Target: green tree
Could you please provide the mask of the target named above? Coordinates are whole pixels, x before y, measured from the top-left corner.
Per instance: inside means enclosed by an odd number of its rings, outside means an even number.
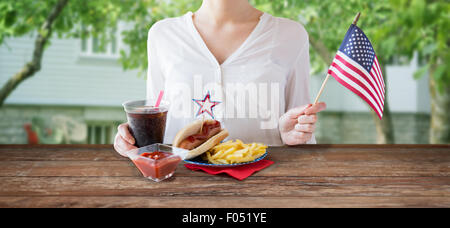
[[[76,0],[1,0],[0,5],[0,46],[9,37],[17,37],[32,33],[36,34],[35,44],[32,56],[28,62],[0,88],[0,107],[14,89],[41,69],[41,64],[45,48],[50,44],[51,40],[55,35],[60,38],[85,38],[93,36],[99,39],[101,48],[111,40],[109,30],[116,28],[118,21],[131,22],[134,27],[129,31],[123,32],[124,43],[129,44],[130,52],[121,51],[123,69],[133,69],[138,68],[142,71],[146,70],[147,65],[146,56],[146,46],[147,32],[154,22],[160,19],[177,15],[193,7],[198,7],[198,1],[187,1],[183,0],[173,1],[170,5],[164,0]]]
[[[415,77],[418,78],[426,74],[429,74],[429,81],[431,97],[431,114],[430,143],[450,143],[450,52],[449,48],[450,40],[450,3],[445,0],[391,0],[390,3],[395,12],[401,12],[385,22],[386,26],[376,34],[379,38],[388,37],[392,34],[396,34],[399,40],[397,42],[391,41],[387,46],[392,48],[396,55],[400,55],[411,59],[415,52],[418,54],[423,66],[416,72]]]
[[[114,26],[119,18],[119,8],[108,1],[95,1],[81,0],[77,1],[61,0],[36,1],[32,0],[23,0],[19,1],[11,0],[2,0],[0,3],[0,45],[4,42],[6,37],[16,37],[31,33],[36,34],[34,49],[29,62],[24,65],[22,69],[10,78],[0,89],[0,107],[12,91],[21,83],[32,76],[41,69],[42,58],[46,48],[54,34],[60,37],[83,37],[88,35],[81,32],[82,25],[86,25],[92,27],[92,35],[98,36],[106,34],[108,28]]]
[[[22,35],[30,31],[30,28],[35,26],[37,27],[36,23],[39,23],[39,27],[36,29],[38,34],[35,43],[32,59],[17,73],[7,81],[0,91],[0,105],[2,105],[7,96],[23,81],[33,75],[41,69],[42,56],[46,45],[52,34],[55,21],[60,15],[63,9],[66,7],[68,0],[60,0],[60,1],[47,4],[44,2],[39,9],[38,7],[34,12],[40,17],[33,17],[33,8],[37,6],[36,2],[27,1],[4,1],[0,2],[0,44],[2,43],[5,37]],[[45,8],[45,18],[39,13],[43,8]],[[31,14],[29,15],[20,15],[24,11]]]

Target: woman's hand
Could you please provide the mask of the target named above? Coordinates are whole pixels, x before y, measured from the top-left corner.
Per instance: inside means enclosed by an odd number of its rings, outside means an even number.
[[[115,137],[114,144],[114,148],[117,152],[123,156],[127,157],[126,152],[130,150],[138,148],[137,147],[133,145],[135,144],[135,140],[134,138],[129,131],[128,127],[128,123],[124,123],[118,126],[118,132]]]
[[[279,121],[279,128],[282,140],[285,144],[290,145],[294,145],[305,144],[311,139],[313,134],[315,130],[315,124],[317,121],[317,113],[326,109],[326,104],[322,102],[313,105],[311,104],[304,106],[296,108],[290,110],[281,117]]]

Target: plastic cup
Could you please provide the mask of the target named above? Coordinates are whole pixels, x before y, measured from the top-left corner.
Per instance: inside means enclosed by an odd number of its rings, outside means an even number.
[[[123,106],[127,114],[128,123],[130,132],[135,139],[137,147],[142,147],[153,144],[158,143],[162,143],[164,138],[165,129],[168,110],[168,103],[163,100],[160,104],[158,108],[154,106],[156,102],[155,100],[136,100],[134,101],[129,101],[124,103]]]

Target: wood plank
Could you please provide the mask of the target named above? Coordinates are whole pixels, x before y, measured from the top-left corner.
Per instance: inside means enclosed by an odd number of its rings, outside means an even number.
[[[196,177],[181,177],[177,176],[162,183],[155,183],[140,177],[0,177],[0,196],[113,196],[171,196],[176,197],[209,196],[220,197],[224,196],[243,197],[343,197],[358,196],[371,197],[450,197],[450,177],[323,177],[251,177],[242,182],[229,178],[225,178],[218,176]]]
[[[418,163],[425,161],[433,161],[450,162],[450,145],[415,145],[417,146],[406,145],[305,145],[292,147],[273,147],[269,148],[269,158],[278,161],[326,161],[330,160],[349,161],[387,161],[391,160],[398,161],[415,161]],[[127,159],[117,154],[111,145],[38,145],[35,147],[27,145],[0,145],[0,161],[122,161]]]
[[[322,145],[317,147],[285,147],[273,148],[273,153],[270,153],[271,156],[278,156],[280,153],[283,161],[303,161],[307,160],[320,162],[323,161],[333,160],[346,162],[349,161],[378,161],[382,162],[389,161],[415,161],[419,163],[423,161],[435,162],[434,161],[450,162],[450,145],[441,145],[434,147],[421,147],[423,146],[412,147],[409,145],[392,145],[392,147],[368,145],[348,145],[347,147]]]
[[[450,197],[344,197],[285,197],[281,198],[277,197],[207,197],[203,196],[199,197],[148,197],[122,196],[118,197],[114,196],[110,197],[68,197],[62,196],[26,197],[18,196],[20,197],[0,197],[0,207],[5,208],[30,207],[33,208],[79,208],[91,207],[98,208],[120,208],[124,207],[131,208],[153,207],[162,208],[181,208],[185,207],[194,208],[296,208],[356,208],[376,207],[380,208],[419,207],[431,208],[438,207],[450,207]]]
[[[423,161],[419,163],[410,159],[389,161],[355,161],[351,162],[331,161],[312,161],[308,159],[304,161],[290,162],[277,162],[271,166],[261,171],[254,174],[254,176],[289,176],[318,177],[322,176],[331,177],[373,176],[380,177],[387,177],[391,176],[398,177],[403,176],[407,177],[416,176],[450,176],[450,163],[443,160],[435,161]],[[109,176],[140,177],[140,172],[129,159],[122,161],[6,161],[0,161],[0,176],[5,177],[12,177],[16,176],[29,177],[49,176],[54,177],[87,176],[101,176],[105,177]],[[198,171],[194,172],[184,167],[182,162],[178,167],[175,176],[205,176],[208,174]]]
[[[125,160],[128,158],[125,158],[116,153],[111,145],[77,145],[76,147],[69,145],[36,145],[36,147],[25,145],[0,145],[0,161],[112,161]]]

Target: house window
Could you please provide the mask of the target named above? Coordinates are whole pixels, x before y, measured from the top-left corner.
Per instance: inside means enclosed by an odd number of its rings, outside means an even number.
[[[91,36],[81,39],[81,56],[86,57],[112,58],[119,58],[119,48],[120,34],[119,29],[111,29],[106,37],[95,36]],[[83,30],[87,30],[84,27]]]
[[[114,140],[115,135],[117,132],[117,128],[120,123],[118,122],[89,122],[87,123],[88,127],[88,144],[112,144]]]

